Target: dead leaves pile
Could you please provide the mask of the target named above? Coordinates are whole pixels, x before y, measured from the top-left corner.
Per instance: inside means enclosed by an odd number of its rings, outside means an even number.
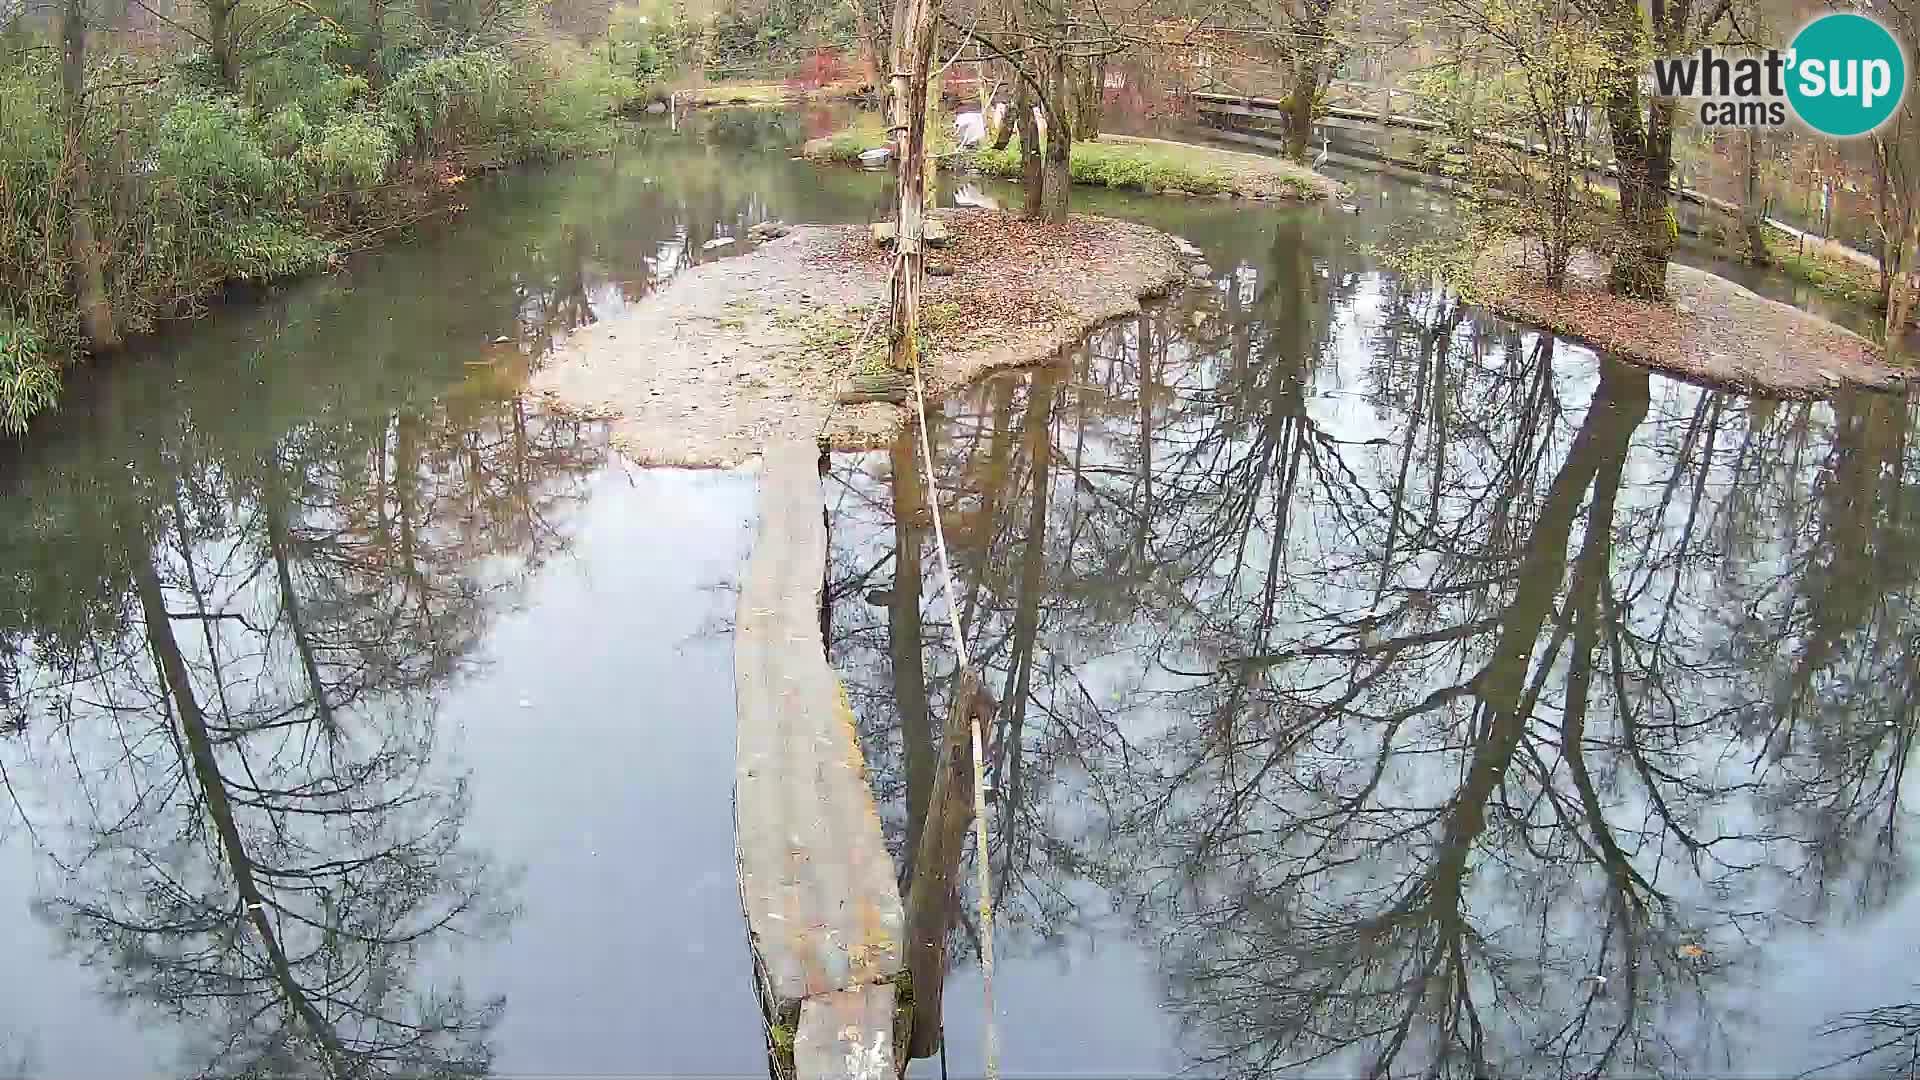
[[[1120,235],[1118,222],[1070,215],[1065,223],[1052,224],[1028,221],[1013,214],[976,209],[943,210],[938,215],[954,234],[951,247],[929,253],[929,258],[947,262],[955,271],[950,277],[928,277],[922,295],[929,309],[939,304],[959,313],[960,320],[971,327],[1027,328],[1073,318],[1072,292],[1098,282],[1103,268],[1128,255],[1129,239]],[[873,245],[865,232],[848,232],[816,250],[811,259],[821,268],[883,277],[889,271],[892,253]]]

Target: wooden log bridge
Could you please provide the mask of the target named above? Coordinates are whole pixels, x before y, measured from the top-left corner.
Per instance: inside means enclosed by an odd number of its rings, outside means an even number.
[[[737,729],[735,808],[738,873],[774,1075],[801,1080],[892,1080],[895,1074],[894,979],[902,969],[903,906],[865,772],[849,701],[826,659],[819,616],[827,543],[818,449],[811,443],[791,442],[770,447],[763,457],[754,545],[741,588],[735,634]]]

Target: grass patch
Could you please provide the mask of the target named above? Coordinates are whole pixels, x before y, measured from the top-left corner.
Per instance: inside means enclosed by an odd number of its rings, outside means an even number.
[[[782,310],[773,314],[773,322],[796,331],[803,346],[810,350],[844,350],[855,343],[870,318],[871,310],[868,305],[859,305],[839,311],[824,311],[812,309]],[[882,332],[877,326],[873,336],[880,336]]]
[[[1787,251],[1783,244],[1774,250],[1781,252],[1775,263],[1784,274],[1811,287],[1817,291],[1847,303],[1875,310],[1883,310],[1878,274],[1874,269],[1848,260],[1828,255],[1813,244],[1803,255],[1797,250]]]
[[[812,161],[853,164],[864,151],[888,145],[886,125],[879,113],[863,112],[857,116],[851,125],[829,135],[807,141],[801,148],[800,155]],[[956,150],[951,129],[944,124],[936,124],[930,132],[930,151],[937,156],[951,154]]]
[[[784,83],[765,84],[725,84],[697,87],[679,91],[676,98],[679,102],[696,106],[735,105],[749,105],[766,106],[783,104],[796,97]]]
[[[869,149],[886,144],[885,136],[877,119],[870,122],[863,118],[853,126],[807,142],[801,147],[801,157],[820,162],[848,164],[856,162],[860,154]]]
[[[1149,192],[1177,191],[1197,195],[1225,194],[1248,198],[1319,199],[1331,195],[1338,185],[1304,167],[1285,160],[1216,149],[1212,147],[1105,134],[1096,142],[1075,142],[1070,154],[1069,177],[1075,183]],[[971,152],[967,158],[983,172],[1018,180],[1021,171],[1017,137],[1003,151],[986,150]]]
[[[848,357],[864,331],[867,335],[858,356],[852,356],[846,370],[854,376],[882,374],[890,370],[886,326],[883,320],[874,318],[875,305],[861,304],[838,311],[776,312],[772,321],[797,332],[802,352],[817,355],[823,353],[837,360]],[[960,347],[966,342],[970,324],[960,303],[948,300],[928,300],[922,304],[919,338],[922,353],[931,356]]]

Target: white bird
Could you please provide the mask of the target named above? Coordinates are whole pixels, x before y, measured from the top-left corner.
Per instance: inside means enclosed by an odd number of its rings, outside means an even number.
[[[975,184],[964,184],[957,187],[953,194],[953,200],[956,206],[981,208],[992,210],[1000,209],[998,201]]]
[[[979,111],[968,111],[957,115],[954,120],[956,142],[963,148],[977,147],[985,141],[987,130],[985,118]]]
[[[1326,133],[1323,129],[1322,138],[1322,146],[1318,154],[1312,163],[1312,167],[1317,170],[1323,167],[1329,159],[1328,138]]]

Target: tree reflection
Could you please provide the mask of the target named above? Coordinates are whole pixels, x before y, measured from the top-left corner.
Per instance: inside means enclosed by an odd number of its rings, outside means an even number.
[[[1801,1075],[1829,1075],[1838,1070],[1858,1070],[1864,1066],[1873,1069],[1877,1075],[1906,1080],[1920,1075],[1920,1003],[1907,1002],[1842,1015],[1824,1026],[1818,1034],[1830,1040],[1844,1040],[1859,1046],[1829,1064]]]
[[[211,440],[184,415],[177,430],[146,440],[131,468],[85,454],[31,474],[45,485],[21,493],[37,528],[92,538],[66,551],[100,592],[61,604],[60,617],[7,628],[32,739],[18,757],[70,825],[68,841],[41,829],[43,844],[67,871],[37,906],[115,998],[180,1023],[188,1069],[198,1076],[447,1076],[486,1074],[503,999],[470,996],[459,980],[435,976],[452,944],[501,932],[513,914],[513,877],[462,838],[469,805],[466,777],[449,754],[437,697],[449,680],[470,669],[487,621],[542,561],[565,546],[564,512],[605,457],[604,435],[592,424],[530,414],[522,401],[453,396],[425,411],[297,427],[261,442]],[[41,547],[41,535],[8,536],[9,545]],[[63,497],[74,489],[93,496],[83,505]]]
[[[1337,1071],[1364,1075],[1636,1075],[1732,1068],[1749,1018],[1725,1005],[1727,986],[1762,977],[1779,934],[1879,908],[1908,884],[1900,791],[1914,727],[1913,485],[1903,403],[1869,396],[1820,405],[1755,401],[1683,386],[1478,316],[1449,295],[1373,272],[1354,254],[1285,235],[1247,258],[1209,300],[1157,308],[1094,336],[1070,367],[992,383],[952,409],[938,441],[962,606],[974,650],[1003,690],[989,762],[996,792],[994,874],[1015,951],[1083,933],[1095,897],[1117,906],[1159,945],[1167,999],[1190,1068],[1238,1076]],[[869,745],[895,746],[889,681],[907,668],[879,663],[873,624],[849,615],[834,627],[835,662],[851,680]],[[849,463],[839,477],[870,500],[837,516],[834,580],[888,561],[886,499]],[[936,698],[950,685],[951,667],[938,649],[926,665]],[[898,757],[872,759],[884,793]]]

